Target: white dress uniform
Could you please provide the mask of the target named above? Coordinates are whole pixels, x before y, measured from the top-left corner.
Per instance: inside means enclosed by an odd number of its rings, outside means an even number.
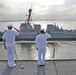
[[[38,65],[44,65],[45,64],[45,60],[46,48],[46,40],[49,38],[51,38],[51,35],[48,33],[44,34],[40,34],[36,36],[35,43],[36,49],[38,49]]]
[[[6,30],[8,31],[4,32],[3,36],[1,37],[6,40],[6,46],[8,57],[8,63],[9,67],[14,67],[14,59],[15,49],[16,51],[15,46],[15,36],[18,35],[19,37],[19,32],[16,32],[12,30]]]

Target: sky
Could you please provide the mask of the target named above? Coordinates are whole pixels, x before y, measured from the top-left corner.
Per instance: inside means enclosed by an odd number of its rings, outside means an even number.
[[[75,21],[76,19],[76,0],[0,0],[0,21],[5,20],[25,20],[27,18],[26,14],[28,14],[28,9],[32,7],[32,20],[43,21],[41,20],[48,21]]]

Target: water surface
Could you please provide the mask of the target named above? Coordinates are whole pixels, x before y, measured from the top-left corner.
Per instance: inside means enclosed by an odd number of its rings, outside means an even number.
[[[76,41],[49,41],[49,43],[47,43],[46,58],[46,60],[61,59],[76,59]],[[16,42],[16,52],[15,59],[18,60],[38,60],[38,52],[35,48],[35,46],[34,42],[30,43],[31,42],[27,43],[26,41],[22,42],[18,41],[20,42]],[[4,48],[2,42],[0,44],[0,60],[7,60],[7,52]]]

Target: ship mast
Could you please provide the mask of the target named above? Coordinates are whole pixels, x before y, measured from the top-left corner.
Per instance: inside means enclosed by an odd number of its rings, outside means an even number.
[[[32,9],[29,9],[28,13],[29,11],[29,13],[27,21],[27,24],[29,24],[31,15]]]

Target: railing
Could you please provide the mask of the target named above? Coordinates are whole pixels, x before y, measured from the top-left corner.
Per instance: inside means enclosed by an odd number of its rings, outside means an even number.
[[[76,59],[76,41],[47,41],[46,57],[46,60],[67,60]],[[35,48],[35,41],[17,41],[16,44],[16,49],[15,60],[38,60],[38,52]],[[0,42],[0,60],[7,60],[7,53],[3,46],[2,42]]]

